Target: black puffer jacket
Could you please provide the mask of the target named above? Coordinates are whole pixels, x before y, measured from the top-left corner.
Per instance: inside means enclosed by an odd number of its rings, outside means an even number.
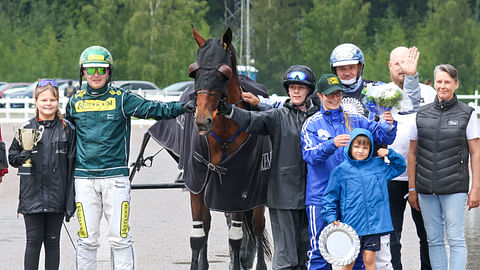
[[[20,175],[20,188],[18,212],[23,214],[44,213],[64,213],[68,222],[75,211],[73,173],[74,175],[75,153],[75,131],[73,125],[69,122],[65,120],[65,127],[60,119],[44,121],[40,121],[36,118],[33,118],[26,123],[21,128],[33,128],[38,129],[42,124],[44,127],[43,136],[36,146],[32,151],[31,157],[33,166],[32,171],[32,175]],[[11,166],[15,167],[19,167],[26,161],[26,156],[22,154],[22,148],[17,140],[14,138],[9,150],[9,161]]]
[[[300,137],[303,124],[307,118],[317,112],[320,106],[318,98],[307,98],[307,111],[303,112],[294,105],[288,99],[282,108],[258,112],[250,112],[234,107],[232,119],[248,133],[270,135],[272,143],[272,162],[267,195],[267,206],[271,208],[282,209],[305,209],[306,164],[302,156],[302,149]]]
[[[422,106],[416,117],[416,121],[418,133],[418,141],[416,164],[416,189],[418,193],[429,194],[442,194],[467,193],[469,189],[469,149],[466,131],[473,109],[467,105],[458,101],[455,94],[452,99],[448,101],[440,102],[436,96],[433,103]]]

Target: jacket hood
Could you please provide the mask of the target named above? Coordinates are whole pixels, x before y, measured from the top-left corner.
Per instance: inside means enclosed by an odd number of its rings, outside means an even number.
[[[354,160],[349,154],[351,143],[356,137],[360,135],[364,135],[367,136],[370,142],[370,150],[369,157],[362,161],[366,161],[372,158],[374,149],[373,141],[373,137],[371,133],[371,132],[366,129],[362,128],[356,128],[352,130],[351,134],[351,138],[350,142],[346,148],[345,146],[344,153],[345,159],[346,159],[352,162],[363,162],[358,160]]]

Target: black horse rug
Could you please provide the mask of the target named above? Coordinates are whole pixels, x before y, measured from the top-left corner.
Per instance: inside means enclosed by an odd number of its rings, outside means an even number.
[[[228,212],[243,212],[265,204],[271,160],[271,144],[269,136],[251,135],[234,154],[228,157],[216,166],[209,162],[209,148],[206,136],[202,136],[198,134],[194,125],[193,114],[184,114],[174,119],[157,121],[147,132],[161,145],[175,155],[178,160],[178,168],[184,170],[183,175],[186,187],[194,194],[199,194],[205,187],[205,203],[209,209]],[[239,75],[240,85],[244,91],[267,97],[266,88],[245,76]],[[179,100],[184,102],[196,99],[193,85],[187,89]]]

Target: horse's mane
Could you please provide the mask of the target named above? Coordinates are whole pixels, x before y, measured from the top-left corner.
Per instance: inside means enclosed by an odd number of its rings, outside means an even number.
[[[236,50],[235,49],[233,45],[234,44],[230,44],[227,48],[229,50],[231,58],[232,63],[232,67],[231,68],[234,75],[238,77],[237,68]]]

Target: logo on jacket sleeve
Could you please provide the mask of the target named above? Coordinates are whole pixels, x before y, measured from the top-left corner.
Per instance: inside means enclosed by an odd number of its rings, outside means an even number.
[[[325,141],[331,138],[331,136],[329,132],[327,130],[323,129],[319,129],[317,132],[317,134],[318,138],[322,141]]]
[[[116,107],[116,99],[112,97],[110,98],[105,99],[107,100],[79,100],[75,102],[75,108],[77,112],[101,111],[107,111],[114,110]]]
[[[261,167],[261,171],[265,171],[270,169],[271,167],[272,151],[265,153],[262,154]]]

